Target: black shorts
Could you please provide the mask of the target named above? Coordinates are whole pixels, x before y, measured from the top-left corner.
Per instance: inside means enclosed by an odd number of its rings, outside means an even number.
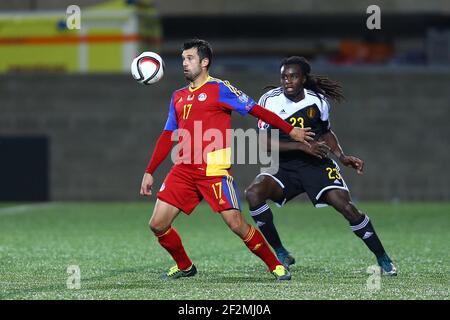
[[[321,199],[325,192],[331,189],[341,189],[349,191],[347,186],[340,173],[339,167],[335,161],[331,159],[326,159],[319,162],[311,163],[292,162],[280,163],[279,171],[275,174],[263,173],[259,174],[258,177],[264,175],[269,176],[275,180],[283,189],[283,199],[275,202],[278,206],[283,206],[286,202],[303,193],[306,192],[311,201],[315,207],[323,207],[328,205]]]

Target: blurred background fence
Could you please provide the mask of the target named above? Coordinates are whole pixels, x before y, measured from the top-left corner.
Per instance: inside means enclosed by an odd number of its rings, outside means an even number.
[[[136,200],[142,175],[155,141],[163,128],[171,92],[185,84],[181,71],[180,46],[185,38],[201,37],[210,41],[215,51],[211,75],[226,79],[253,97],[258,99],[266,85],[278,84],[280,59],[290,55],[302,55],[311,60],[314,73],[326,74],[343,84],[347,101],[332,106],[331,123],[347,153],[359,156],[366,161],[366,174],[361,177],[344,168],[344,175],[355,198],[367,200],[450,200],[449,140],[450,94],[450,2],[446,1],[297,1],[132,1],[75,1],[81,10],[81,30],[68,30],[66,9],[73,1],[40,0],[0,2],[0,200]],[[130,60],[144,49],[160,52],[168,66],[162,82],[152,86],[138,86],[129,73]],[[258,166],[236,165],[233,170],[241,193],[258,172]],[[381,30],[367,30],[367,6],[377,4],[381,10]],[[255,122],[252,117],[234,116],[234,127],[254,128]],[[171,164],[167,160],[156,174],[158,187]]]

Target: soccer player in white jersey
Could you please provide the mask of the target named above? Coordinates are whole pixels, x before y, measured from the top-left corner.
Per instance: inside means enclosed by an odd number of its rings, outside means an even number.
[[[310,143],[310,147],[292,140],[287,134],[279,133],[280,166],[276,174],[263,173],[258,175],[246,191],[246,198],[250,207],[250,212],[257,225],[275,251],[279,260],[287,267],[295,263],[295,259],[283,246],[273,221],[273,215],[266,201],[270,199],[280,206],[305,191],[315,207],[331,205],[347,219],[353,232],[360,238],[375,255],[383,275],[397,275],[396,268],[387,254],[368,216],[357,209],[351,199],[348,187],[342,177],[337,163],[328,156],[329,151],[344,165],[355,169],[358,174],[362,174],[364,163],[361,159],[344,153],[335,134],[331,129],[329,118],[330,107],[328,99],[339,102],[344,98],[339,84],[325,77],[311,74],[311,66],[304,57],[293,56],[283,60],[280,67],[281,75],[281,87],[275,88],[265,93],[260,99],[259,104],[277,114],[293,126],[304,128],[311,127],[317,140]],[[270,132],[271,126],[259,119],[258,126],[261,134]]]

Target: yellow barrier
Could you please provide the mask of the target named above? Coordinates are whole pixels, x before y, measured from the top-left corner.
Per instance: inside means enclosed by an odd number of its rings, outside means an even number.
[[[128,72],[131,60],[141,51],[140,44],[145,44],[147,49],[158,51],[161,37],[161,27],[153,8],[148,7],[127,6],[123,0],[114,0],[91,9],[81,9],[81,29],[68,30],[66,23],[66,8],[60,12],[47,12],[4,14],[0,14],[0,72],[32,70],[39,70],[73,72]]]

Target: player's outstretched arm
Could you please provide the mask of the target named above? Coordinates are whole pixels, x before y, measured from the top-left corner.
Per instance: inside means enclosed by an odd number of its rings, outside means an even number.
[[[301,151],[318,158],[322,159],[327,157],[330,150],[330,147],[323,141],[312,141],[309,146],[306,145],[301,143],[297,143],[298,145],[298,149]],[[281,148],[281,142],[280,145],[280,151],[282,151]]]
[[[330,151],[330,147],[323,141],[313,141],[309,142],[309,146],[304,143],[288,141],[284,141],[274,140],[269,137],[267,139],[267,145],[265,150],[270,152],[272,148],[272,144],[278,144],[278,151],[282,153],[285,152],[301,151],[307,154],[311,155],[320,159],[327,157]],[[260,132],[260,134],[267,134],[267,132]]]
[[[330,148],[332,152],[339,160],[344,166],[351,167],[356,170],[358,174],[363,174],[364,165],[364,161],[358,158],[353,156],[349,156],[345,155],[338,141],[338,139],[334,132],[331,130],[326,133],[322,135],[322,138]]]
[[[315,134],[314,132],[310,131],[311,129],[310,127],[302,128],[297,127],[293,127],[291,131],[289,132],[289,136],[294,140],[298,141],[305,144],[310,147],[310,145],[308,141],[313,141],[313,137]]]
[[[151,195],[151,188],[153,184],[154,180],[152,175],[158,167],[167,156],[170,152],[172,147],[172,142],[171,137],[173,132],[169,130],[164,130],[160,136],[157,142],[154,150],[143,177],[140,190],[140,194],[146,196]]]
[[[249,113],[253,116],[269,124],[273,127],[277,128],[281,130],[287,134],[293,139],[300,142],[304,143],[309,146],[308,141],[313,141],[313,137],[315,134],[311,132],[311,128],[303,128],[293,127],[274,113],[256,104],[252,108]]]

